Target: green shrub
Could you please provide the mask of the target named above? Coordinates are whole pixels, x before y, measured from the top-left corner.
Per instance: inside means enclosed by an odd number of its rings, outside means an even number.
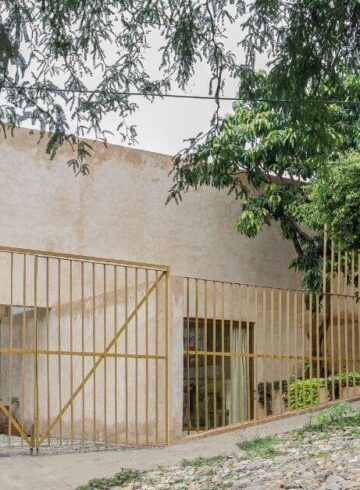
[[[333,380],[338,382],[341,381],[342,386],[345,386],[348,381],[349,386],[358,385],[360,384],[360,372],[354,371],[349,371],[346,376],[346,371],[341,371],[340,373],[333,376],[328,376],[328,382],[330,382]]]
[[[318,394],[318,389],[325,386],[325,380],[322,378],[311,378],[303,380],[301,379],[295,380],[289,383],[288,391],[284,394],[284,398],[287,402],[288,408],[293,409],[299,409],[309,407],[315,405],[319,403]]]
[[[315,418],[311,415],[309,422],[305,427],[306,430],[322,431],[329,428],[331,429],[335,427],[344,427],[347,425],[358,425],[360,421],[359,412],[353,409],[349,403],[344,401],[340,401],[332,406],[319,412]]]

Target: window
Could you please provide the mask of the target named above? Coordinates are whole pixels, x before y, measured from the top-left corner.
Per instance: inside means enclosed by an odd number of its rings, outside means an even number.
[[[184,367],[185,407],[192,426],[209,428],[241,422],[247,420],[251,417],[253,402],[251,394],[253,389],[253,359],[249,354],[253,353],[253,323],[216,319],[184,318]]]

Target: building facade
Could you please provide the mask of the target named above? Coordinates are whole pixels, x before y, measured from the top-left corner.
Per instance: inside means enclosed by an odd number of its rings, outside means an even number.
[[[311,321],[304,308],[304,297],[297,293],[300,278],[287,267],[294,253],[291,245],[283,240],[277,224],[267,228],[254,240],[237,234],[235,226],[240,204],[225,192],[207,188],[189,191],[181,204],[165,203],[171,183],[171,157],[114,145],[106,148],[96,141],[92,143],[94,153],[90,160],[90,175],[75,177],[66,162],[73,156],[69,148],[61,148],[53,162],[45,154],[46,137],[38,143],[39,135],[20,129],[14,138],[1,139],[0,245],[4,247],[0,262],[1,348],[0,395],[6,416],[15,423],[14,433],[37,447],[53,439],[134,444],[164,443],[182,438],[184,425],[188,431],[244,422],[269,415],[266,403],[258,404],[258,385],[272,382],[272,407],[282,412],[282,397],[275,402],[274,383],[302,375],[306,356],[311,356]],[[358,345],[358,333],[352,333],[353,344]]]

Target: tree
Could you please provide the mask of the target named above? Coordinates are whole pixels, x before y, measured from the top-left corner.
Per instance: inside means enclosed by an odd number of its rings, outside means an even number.
[[[329,238],[333,240],[338,250],[345,252],[360,250],[360,152],[351,152],[340,156],[337,161],[325,166],[318,174],[307,190],[308,200],[302,207],[303,217],[313,229],[326,226]]]
[[[257,53],[267,51],[272,61],[270,65],[270,80],[273,91],[280,95],[302,101],[305,97],[313,97],[317,95],[324,95],[321,85],[325,77],[332,88],[342,88],[344,73],[359,75],[360,23],[360,3],[356,0],[272,0],[250,1],[250,16],[245,23],[246,33],[243,44],[247,54],[247,64],[253,68]]]
[[[42,133],[50,132],[47,151],[52,159],[59,146],[66,142],[74,147],[76,155],[69,163],[76,172],[86,173],[88,169],[84,159],[91,149],[78,138],[89,133],[106,142],[107,134],[103,127],[104,116],[110,113],[119,118],[118,131],[123,138],[133,141],[136,135],[134,126],[128,124],[128,116],[138,108],[128,92],[138,92],[151,100],[154,94],[164,94],[174,86],[185,88],[194,73],[197,62],[201,59],[210,67],[209,90],[218,104],[226,77],[242,77],[241,63],[237,55],[246,52],[246,67],[253,69],[257,54],[266,51],[272,60],[270,69],[271,94],[302,101],[319,96],[319,82],[326,76],[331,86],[341,87],[343,72],[358,74],[359,62],[359,26],[360,8],[357,0],[198,0],[91,0],[2,0],[0,7],[0,123],[5,133],[28,121],[38,124]],[[146,67],[146,59],[151,48],[153,32],[160,38],[159,70],[155,79]],[[234,49],[228,49],[225,40],[229,24],[235,24],[238,37],[233,39]],[[215,111],[211,129],[219,128],[219,111]],[[72,121],[78,130],[69,129]]]
[[[173,84],[184,89],[194,73],[195,64],[203,57],[210,68],[210,92],[218,99],[222,87],[224,71],[233,76],[237,67],[232,53],[224,47],[225,25],[235,21],[244,10],[244,0],[207,0],[203,1],[173,0],[146,1],[142,0],[41,0],[2,0],[0,7],[0,87],[2,98],[0,105],[0,123],[4,132],[28,121],[39,124],[43,136],[45,131],[51,132],[46,151],[53,158],[59,146],[66,142],[75,147],[77,156],[69,162],[76,172],[86,173],[88,169],[84,159],[91,149],[78,138],[90,132],[106,143],[107,133],[102,126],[105,115],[113,114],[119,121],[117,129],[122,138],[132,142],[136,135],[135,128],[127,123],[128,116],[138,107],[128,93],[137,92],[152,100],[154,95],[166,93]],[[155,33],[160,37],[158,78],[154,79],[146,66],[147,57],[151,51],[150,37]],[[77,131],[70,131],[70,121],[76,123]],[[94,79],[100,80],[95,86]]]
[[[174,183],[170,191],[168,200],[174,199],[178,202],[189,189],[204,186],[226,189],[238,199],[240,210],[237,225],[239,232],[253,239],[266,226],[275,221],[280,224],[283,237],[293,243],[295,256],[290,265],[302,272],[302,283],[305,290],[322,293],[323,242],[323,229],[321,222],[309,229],[309,220],[305,218],[303,206],[308,200],[307,186],[318,175],[323,175],[327,168],[339,159],[341,154],[357,148],[359,144],[359,133],[360,115],[356,106],[319,102],[313,103],[312,110],[305,104],[297,110],[297,119],[286,103],[274,102],[269,96],[272,92],[271,76],[262,71],[255,73],[250,70],[242,74],[238,98],[249,102],[237,102],[234,106],[234,112],[225,117],[219,132],[206,135],[202,141],[192,140],[190,146],[178,154],[174,161],[173,177]],[[317,90],[337,99],[340,91],[342,97],[358,98],[360,94],[359,80],[353,76],[344,77],[343,86],[332,89],[330,82],[323,82]],[[320,324],[320,343],[324,334],[324,327]]]
[[[304,287],[313,291],[321,291],[321,261],[323,236],[322,227],[309,230],[302,214],[301,206],[307,199],[306,185],[317,175],[334,162],[341,153],[358,147],[360,116],[357,107],[319,102],[313,104],[311,112],[306,104],[302,108],[307,116],[294,121],[291,110],[285,104],[271,101],[268,97],[272,90],[270,76],[262,71],[256,73],[249,71],[242,75],[238,98],[246,100],[259,99],[252,102],[237,102],[234,107],[234,113],[225,117],[219,133],[208,134],[204,141],[192,140],[190,146],[178,154],[174,161],[174,183],[168,198],[178,201],[190,187],[211,186],[220,189],[226,188],[239,199],[240,214],[237,223],[238,231],[251,238],[255,237],[263,227],[275,221],[279,222],[284,238],[292,241],[296,254],[291,266],[301,270]],[[348,97],[360,97],[360,86],[356,77],[348,76],[340,89],[332,90],[326,82],[318,88],[336,98],[339,92]]]

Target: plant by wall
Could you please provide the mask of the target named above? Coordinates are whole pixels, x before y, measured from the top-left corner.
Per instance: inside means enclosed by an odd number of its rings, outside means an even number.
[[[346,371],[341,371],[341,372],[332,376],[330,375],[327,379],[327,386],[329,397],[329,399],[332,395],[333,386],[334,384],[334,390],[335,398],[340,398],[340,387],[347,387],[347,386],[351,387],[360,385],[360,372],[353,371],[346,373]]]
[[[275,394],[275,392],[279,391],[281,384],[282,388],[282,392],[285,394],[287,391],[287,380],[278,381],[280,380],[276,380],[273,382],[259,382],[257,391],[258,395],[258,399],[259,403],[264,409],[266,404],[267,415],[272,415],[272,402],[273,390]],[[266,398],[266,403],[264,402]]]
[[[310,406],[319,404],[318,390],[325,386],[325,380],[322,378],[311,378],[309,379],[300,379],[290,382],[288,391],[284,395],[284,399],[286,400],[288,408],[293,409],[298,409],[310,407]]]
[[[356,371],[351,371],[346,374],[346,370],[332,376],[331,375],[326,378],[311,378],[307,376],[304,380],[300,378],[295,380],[293,376],[289,383],[285,380],[276,380],[273,382],[260,382],[257,387],[258,401],[261,407],[267,409],[267,415],[273,415],[272,404],[273,392],[276,393],[282,388],[283,399],[287,408],[292,410],[305,408],[314,406],[320,403],[318,394],[320,389],[326,387],[328,399],[332,399],[333,384],[335,399],[340,399],[340,387],[347,387],[360,386],[360,372]]]

